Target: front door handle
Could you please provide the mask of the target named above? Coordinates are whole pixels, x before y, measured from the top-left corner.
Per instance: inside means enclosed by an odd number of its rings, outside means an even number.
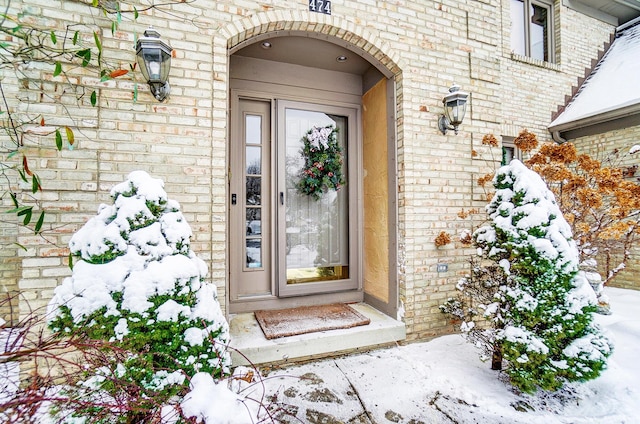
[[[234,192],[231,196],[231,203],[232,205],[236,205],[237,203],[237,196]]]
[[[280,192],[279,196],[280,200],[280,204],[283,205],[284,205],[284,193],[282,192]]]

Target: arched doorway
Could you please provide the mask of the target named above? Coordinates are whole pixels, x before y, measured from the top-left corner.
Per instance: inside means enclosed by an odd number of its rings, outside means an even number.
[[[340,39],[301,31],[278,31],[251,38],[230,49],[229,177],[229,310],[236,312],[333,302],[357,302],[365,300],[391,315],[395,315],[397,304],[396,236],[395,231],[397,219],[395,169],[395,86],[392,72],[371,56]],[[330,190],[318,199],[300,192],[297,183],[303,170],[302,139],[314,127],[336,129],[346,183],[338,192]]]

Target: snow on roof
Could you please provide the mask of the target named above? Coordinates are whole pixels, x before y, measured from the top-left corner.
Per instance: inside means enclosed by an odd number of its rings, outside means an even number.
[[[625,107],[640,103],[640,20],[637,19],[628,25],[619,28],[615,39],[606,53],[583,84],[565,109],[549,126],[550,128],[598,115]]]

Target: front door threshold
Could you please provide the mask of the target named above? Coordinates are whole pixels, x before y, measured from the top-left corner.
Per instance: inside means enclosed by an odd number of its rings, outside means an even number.
[[[233,366],[267,364],[281,365],[290,362],[295,362],[316,359],[354,352],[362,351],[395,343],[406,338],[406,329],[404,323],[397,321],[368,305],[363,303],[349,305],[371,320],[370,324],[351,328],[317,332],[269,340],[264,335],[253,313],[245,313],[230,315],[231,353]]]

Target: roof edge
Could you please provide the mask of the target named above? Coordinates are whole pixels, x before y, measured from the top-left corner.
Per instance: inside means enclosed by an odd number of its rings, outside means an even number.
[[[612,46],[616,38],[617,32],[615,31],[610,34],[610,40],[604,43],[603,44],[603,48],[597,52],[597,57],[591,60],[591,66],[586,68],[582,77],[578,77],[576,81],[577,84],[571,86],[571,94],[565,96],[565,103],[558,105],[556,111],[551,113],[551,121],[555,120],[564,112],[567,107],[581,90],[583,85],[588,79]]]
[[[640,16],[636,18],[621,25],[617,27],[615,31],[616,33],[617,34],[635,25],[640,23]]]
[[[598,133],[598,126],[600,132],[624,128],[630,124],[637,125],[636,121],[640,121],[640,102],[628,105],[624,107],[610,110],[576,120],[556,125],[549,125],[547,128],[555,140],[575,138],[575,134],[580,133],[583,135]]]
[[[620,108],[618,107],[593,114],[576,120],[572,120],[561,124],[553,125],[553,121],[547,128],[551,131],[564,131],[578,127],[589,126],[617,119],[637,114],[640,114],[640,102],[632,103]]]

